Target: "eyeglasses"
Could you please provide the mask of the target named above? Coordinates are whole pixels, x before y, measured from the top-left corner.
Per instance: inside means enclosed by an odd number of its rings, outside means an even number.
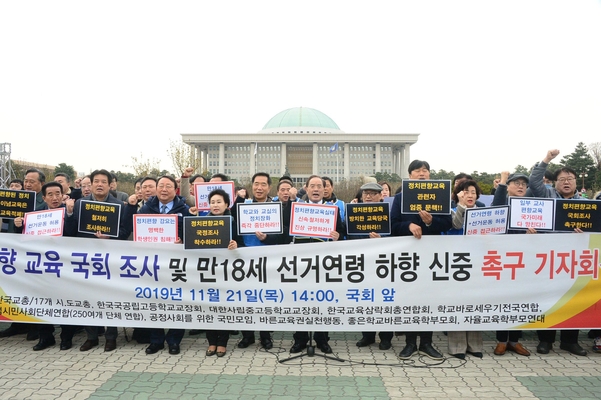
[[[562,177],[557,179],[558,182],[563,183],[575,181],[575,178],[573,177]]]
[[[369,196],[371,197],[376,196],[380,194],[380,192],[372,191],[363,191],[362,195],[363,194],[365,196]]]
[[[527,183],[523,181],[513,181],[510,183],[512,183],[516,186],[521,187],[527,187]]]

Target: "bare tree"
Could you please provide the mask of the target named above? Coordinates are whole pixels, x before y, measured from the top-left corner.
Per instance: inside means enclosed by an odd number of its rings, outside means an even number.
[[[156,159],[144,159],[141,153],[139,158],[134,156],[131,157],[132,161],[132,167],[136,176],[140,177],[160,174],[159,170],[160,161]]]
[[[595,142],[588,145],[588,149],[597,169],[597,170],[601,170],[601,142]]]
[[[169,150],[167,151],[172,161],[173,166],[176,172],[181,175],[187,167],[193,167],[195,171],[200,172],[201,165],[200,164],[200,160],[195,159],[194,149],[189,145],[182,141],[178,141],[170,140]]]

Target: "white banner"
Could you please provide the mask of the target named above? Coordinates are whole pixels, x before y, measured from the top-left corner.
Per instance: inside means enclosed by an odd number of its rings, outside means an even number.
[[[303,244],[253,247],[249,248],[184,251],[181,245],[46,236],[42,237],[1,233],[0,241],[0,319],[63,324],[145,327],[268,330],[290,331],[299,330],[360,331],[372,330],[431,331],[560,328],[601,328],[601,314],[596,306],[601,300],[601,285],[598,277],[601,234],[574,234],[455,236],[395,237]]]

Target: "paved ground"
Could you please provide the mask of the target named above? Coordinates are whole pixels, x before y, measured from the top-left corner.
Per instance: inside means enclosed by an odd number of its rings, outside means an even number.
[[[355,345],[360,333],[334,333],[330,342],[335,353],[346,361],[341,363],[317,357],[307,357],[282,364],[277,361],[289,356],[288,350],[291,344],[291,333],[276,332],[274,336],[275,347],[270,353],[259,349],[258,345],[238,350],[235,345],[240,337],[232,338],[226,357],[205,357],[206,341],[203,336],[184,336],[181,355],[170,356],[166,350],[153,355],[145,355],[146,345],[126,341],[121,330],[117,350],[105,354],[102,345],[86,353],[77,349],[86,338],[83,332],[75,337],[73,350],[60,351],[57,345],[44,351],[34,352],[31,348],[37,342],[26,342],[24,334],[0,340],[2,359],[0,363],[0,399],[161,399],[390,399],[437,399],[452,398],[521,399],[601,399],[601,354],[591,353],[586,357],[577,357],[558,349],[543,357],[534,352],[537,343],[534,332],[525,332],[523,342],[534,353],[530,358],[508,353],[501,357],[492,355],[495,344],[493,333],[485,333],[485,354],[483,359],[468,358],[465,362],[452,358],[439,364],[416,356],[404,363],[396,357],[404,343],[404,336],[394,337],[392,350],[380,351],[376,345],[359,349]],[[434,344],[446,354],[446,337],[436,332]],[[581,331],[581,345],[590,350],[591,340]]]

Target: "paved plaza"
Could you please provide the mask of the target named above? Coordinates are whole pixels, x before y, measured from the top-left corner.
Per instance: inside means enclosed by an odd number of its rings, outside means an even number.
[[[292,360],[283,364],[278,361],[290,356],[291,332],[274,333],[274,349],[267,352],[255,345],[240,350],[235,346],[241,336],[232,337],[225,358],[205,357],[207,343],[204,336],[185,336],[181,344],[181,355],[170,355],[164,350],[152,355],[145,355],[147,345],[128,341],[120,328],[117,351],[103,352],[104,337],[99,340],[101,345],[88,352],[80,352],[79,347],[85,340],[85,333],[76,334],[72,350],[59,351],[58,327],[56,334],[58,344],[44,351],[34,352],[31,347],[37,342],[27,342],[24,335],[0,339],[2,358],[0,370],[0,399],[91,399],[96,400],[119,399],[288,399],[466,399],[601,399],[601,354],[591,353],[585,357],[578,357],[558,349],[558,343],[549,355],[542,356],[535,353],[537,341],[535,332],[525,332],[522,342],[533,354],[529,357],[508,353],[502,356],[494,356],[494,332],[485,333],[485,351],[483,360],[468,356],[465,362],[451,357],[440,363],[416,355],[408,361],[400,361],[397,356],[404,344],[404,336],[395,336],[392,350],[381,351],[376,344],[366,348],[357,348],[355,344],[361,333],[332,333],[330,343],[334,351],[344,362],[328,360],[318,356]],[[434,344],[447,356],[446,337],[441,333],[435,333]],[[592,341],[581,331],[580,344],[590,351]],[[0,322],[0,330],[8,326]],[[131,338],[132,329],[126,332]]]

